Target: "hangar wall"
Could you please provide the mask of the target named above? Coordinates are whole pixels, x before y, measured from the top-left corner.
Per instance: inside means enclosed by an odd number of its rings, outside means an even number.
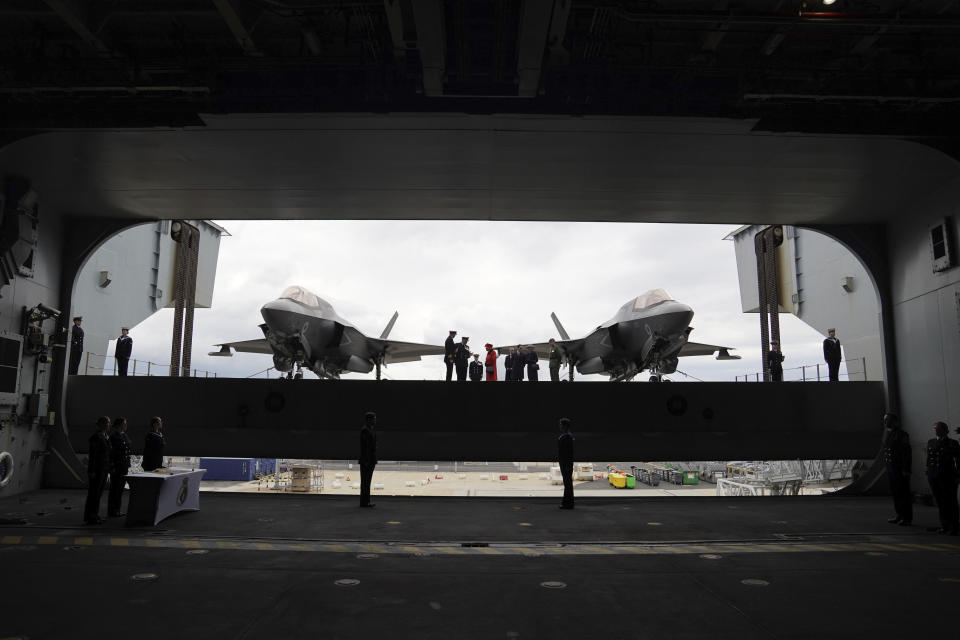
[[[960,230],[960,176],[947,182],[891,222],[887,232],[897,354],[899,367],[901,408],[904,428],[910,433],[916,470],[923,470],[924,443],[933,436],[932,423],[943,420],[953,429],[960,426],[960,270],[956,244]],[[929,227],[947,218],[948,238],[953,241],[954,260],[952,268],[938,273],[934,273]]]
[[[57,343],[58,331],[63,325],[66,310],[59,320],[48,319],[40,325],[50,346],[46,350],[45,363],[39,354],[21,352],[19,380],[14,393],[0,400],[0,451],[12,454],[12,474],[5,486],[0,486],[0,497],[35,489],[41,486],[43,465],[38,463],[47,453],[48,433],[45,424],[49,419],[47,409],[56,411],[48,402],[51,389],[51,375],[55,366],[63,366],[64,347]],[[40,303],[61,311],[60,303],[63,229],[61,216],[44,210],[41,200],[38,210],[37,246],[34,256],[34,269],[31,277],[19,275],[0,289],[0,336],[19,339],[23,336],[23,311]],[[3,212],[3,217],[8,219],[16,213],[9,201]]]
[[[883,412],[884,391],[882,382],[853,382],[841,384],[642,383],[466,384],[431,381],[355,381],[153,378],[74,376],[67,389],[66,412],[74,449],[86,453],[93,417],[102,413],[127,417],[136,452],[140,451],[152,415],[163,416],[167,455],[355,459],[358,454],[358,431],[366,410],[378,412],[378,455],[383,460],[555,461],[558,418],[572,419],[578,460],[612,460],[858,459],[874,457],[883,431],[876,416]]]

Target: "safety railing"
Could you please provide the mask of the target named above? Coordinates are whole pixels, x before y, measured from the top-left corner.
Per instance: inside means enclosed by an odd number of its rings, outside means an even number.
[[[816,381],[829,381],[829,370],[826,363],[818,363],[783,369],[783,381],[801,381],[805,382]],[[846,370],[839,373],[839,378],[843,380],[852,380],[863,381],[867,380],[866,373],[865,357],[855,359],[843,360]],[[762,371],[735,376],[735,381],[752,382],[761,382],[765,379]]]
[[[91,352],[85,352],[83,360],[84,365],[82,371],[83,375],[118,375],[118,363],[115,357]],[[169,376],[170,364],[164,364],[143,360],[131,359],[128,363],[127,376]],[[217,372],[195,369],[185,369],[181,372],[182,377],[193,377],[216,378]]]

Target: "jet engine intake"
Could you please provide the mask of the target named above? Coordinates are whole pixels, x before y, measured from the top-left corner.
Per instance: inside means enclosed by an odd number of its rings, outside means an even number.
[[[601,373],[605,370],[605,367],[602,358],[596,356],[582,361],[578,363],[576,368],[581,375]]]

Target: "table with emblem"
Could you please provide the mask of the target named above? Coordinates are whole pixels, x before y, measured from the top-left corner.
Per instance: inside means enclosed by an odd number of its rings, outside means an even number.
[[[125,524],[128,526],[143,525],[155,525],[171,515],[183,511],[199,511],[199,484],[206,469],[195,470],[171,468],[168,473],[145,472],[128,474],[126,479],[130,487],[130,494]]]

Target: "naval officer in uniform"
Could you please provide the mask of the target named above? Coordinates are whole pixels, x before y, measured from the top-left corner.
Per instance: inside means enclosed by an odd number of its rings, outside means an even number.
[[[828,330],[828,336],[823,342],[823,353],[824,359],[828,366],[829,376],[829,381],[839,381],[839,370],[842,359],[842,350],[840,342],[836,337],[836,330],[832,328]]]
[[[360,466],[361,480],[360,507],[373,507],[376,505],[370,502],[370,489],[372,478],[377,461],[376,444],[377,444],[376,429],[377,416],[373,411],[365,413],[364,424],[360,432],[360,455],[358,461]]]
[[[88,466],[88,492],[84,509],[84,523],[89,524],[100,524],[105,521],[99,517],[99,509],[101,497],[111,466],[111,453],[109,437],[110,418],[105,415],[97,419],[96,427],[97,431],[89,438]]]
[[[146,434],[145,441],[142,465],[143,471],[147,472],[152,471],[163,466],[163,451],[165,444],[164,436],[162,432],[163,428],[162,419],[158,416],[151,419],[151,431]]]
[[[957,497],[958,475],[960,471],[960,443],[948,437],[949,428],[945,422],[934,423],[935,438],[928,440],[926,455],[926,468],[929,483],[939,511],[940,527],[937,532],[956,536],[960,530],[960,510]]]
[[[82,321],[82,317],[78,316],[73,318],[73,323],[70,334],[70,344],[71,346],[68,371],[69,375],[77,375],[81,359],[82,359],[84,344],[84,332],[81,326]]]
[[[456,346],[454,342],[454,338],[457,333],[455,330],[450,330],[447,338],[445,341],[445,345],[444,360],[446,368],[446,381],[451,381],[454,367],[454,359],[456,351]]]
[[[122,417],[114,419],[113,430],[110,435],[111,457],[112,468],[110,475],[110,486],[108,494],[108,506],[107,511],[108,517],[119,517],[125,515],[121,510],[122,506],[122,495],[130,465],[131,441],[126,432],[128,427],[126,419]]]
[[[883,424],[886,429],[882,453],[889,481],[895,509],[895,516],[889,519],[888,522],[910,527],[913,517],[912,497],[910,485],[910,479],[912,459],[912,450],[907,432],[902,429],[898,415],[893,413],[886,413],[883,418]]]
[[[562,501],[560,507],[562,509],[574,509],[574,502],[573,483],[572,478],[574,462],[573,443],[574,438],[571,433],[570,428],[571,421],[567,418],[561,418],[559,421],[559,426],[561,433],[558,439],[558,460],[562,477],[564,489]]]

